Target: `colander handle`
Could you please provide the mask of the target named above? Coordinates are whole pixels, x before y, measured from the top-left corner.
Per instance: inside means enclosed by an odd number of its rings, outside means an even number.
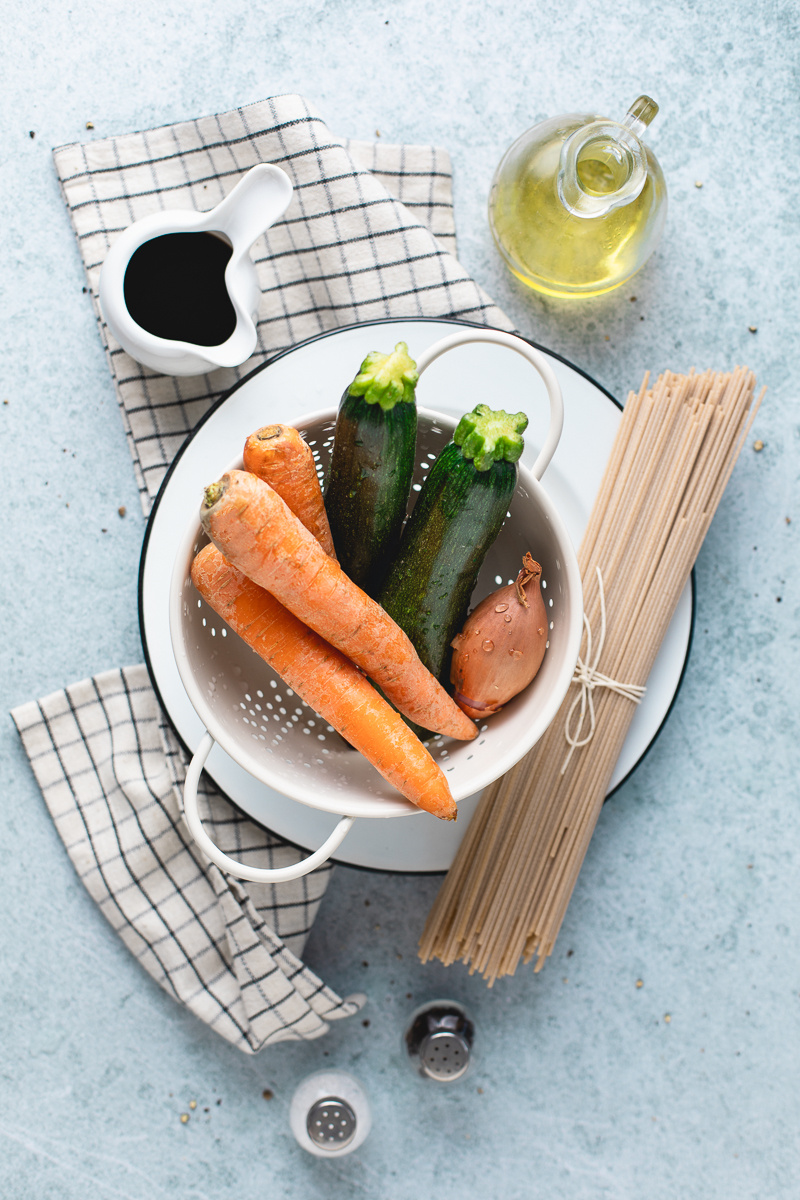
[[[550,406],[550,422],[547,436],[532,469],[535,479],[540,480],[551,460],[561,437],[564,416],[562,392],[556,376],[545,355],[520,337],[498,330],[477,328],[463,330],[445,337],[421,353],[417,359],[416,364],[419,375],[442,354],[457,346],[477,342],[489,342],[508,347],[527,359],[540,375],[546,387]]]
[[[184,788],[184,816],[192,837],[207,857],[221,869],[234,877],[252,882],[269,883],[278,883],[301,877],[324,863],[339,846],[351,827],[355,818],[348,816],[343,816],[330,835],[319,849],[299,862],[283,868],[259,868],[240,863],[228,856],[216,846],[204,829],[198,811],[198,787],[199,779],[208,756],[215,743],[210,734],[206,731],[192,759],[187,771]]]

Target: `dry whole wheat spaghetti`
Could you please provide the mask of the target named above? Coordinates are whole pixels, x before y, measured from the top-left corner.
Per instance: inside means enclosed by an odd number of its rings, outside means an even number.
[[[663,374],[651,389],[646,375],[640,391],[629,396],[579,551],[586,619],[596,646],[604,625],[602,652],[587,665],[590,641],[585,631],[581,654],[583,663],[556,718],[536,748],[485,792],[430,913],[420,941],[421,960],[463,961],[491,983],[535,957],[538,971],[552,951],[636,705],[764,392],[755,399],[755,377],[746,367],[728,373]],[[609,686],[609,680],[633,689],[625,694]]]

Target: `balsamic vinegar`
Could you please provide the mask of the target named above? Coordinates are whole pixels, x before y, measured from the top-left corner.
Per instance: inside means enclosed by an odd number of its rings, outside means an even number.
[[[220,236],[205,232],[177,232],[155,237],[139,246],[130,259],[124,277],[124,300],[131,317],[143,329],[157,337],[205,346],[216,346],[226,341],[234,331],[238,320],[225,283],[225,269],[232,253],[232,246]]]

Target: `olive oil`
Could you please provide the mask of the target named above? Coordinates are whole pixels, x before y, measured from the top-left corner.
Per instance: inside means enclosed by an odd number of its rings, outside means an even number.
[[[662,172],[652,152],[636,138],[634,122],[627,126],[588,115],[574,114],[541,123],[517,140],[502,159],[492,185],[489,207],[491,229],[501,254],[514,275],[530,287],[552,296],[592,296],[611,290],[628,280],[646,261],[662,233],[666,210],[666,190]]]

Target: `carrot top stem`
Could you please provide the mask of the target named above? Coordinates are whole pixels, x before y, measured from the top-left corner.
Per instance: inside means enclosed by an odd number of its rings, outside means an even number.
[[[393,353],[387,355],[376,351],[370,353],[363,361],[358,373],[348,389],[350,395],[363,397],[367,404],[378,404],[385,411],[389,411],[398,403],[413,403],[415,399],[415,387],[419,377],[415,361],[409,356],[406,342],[398,342]]]

